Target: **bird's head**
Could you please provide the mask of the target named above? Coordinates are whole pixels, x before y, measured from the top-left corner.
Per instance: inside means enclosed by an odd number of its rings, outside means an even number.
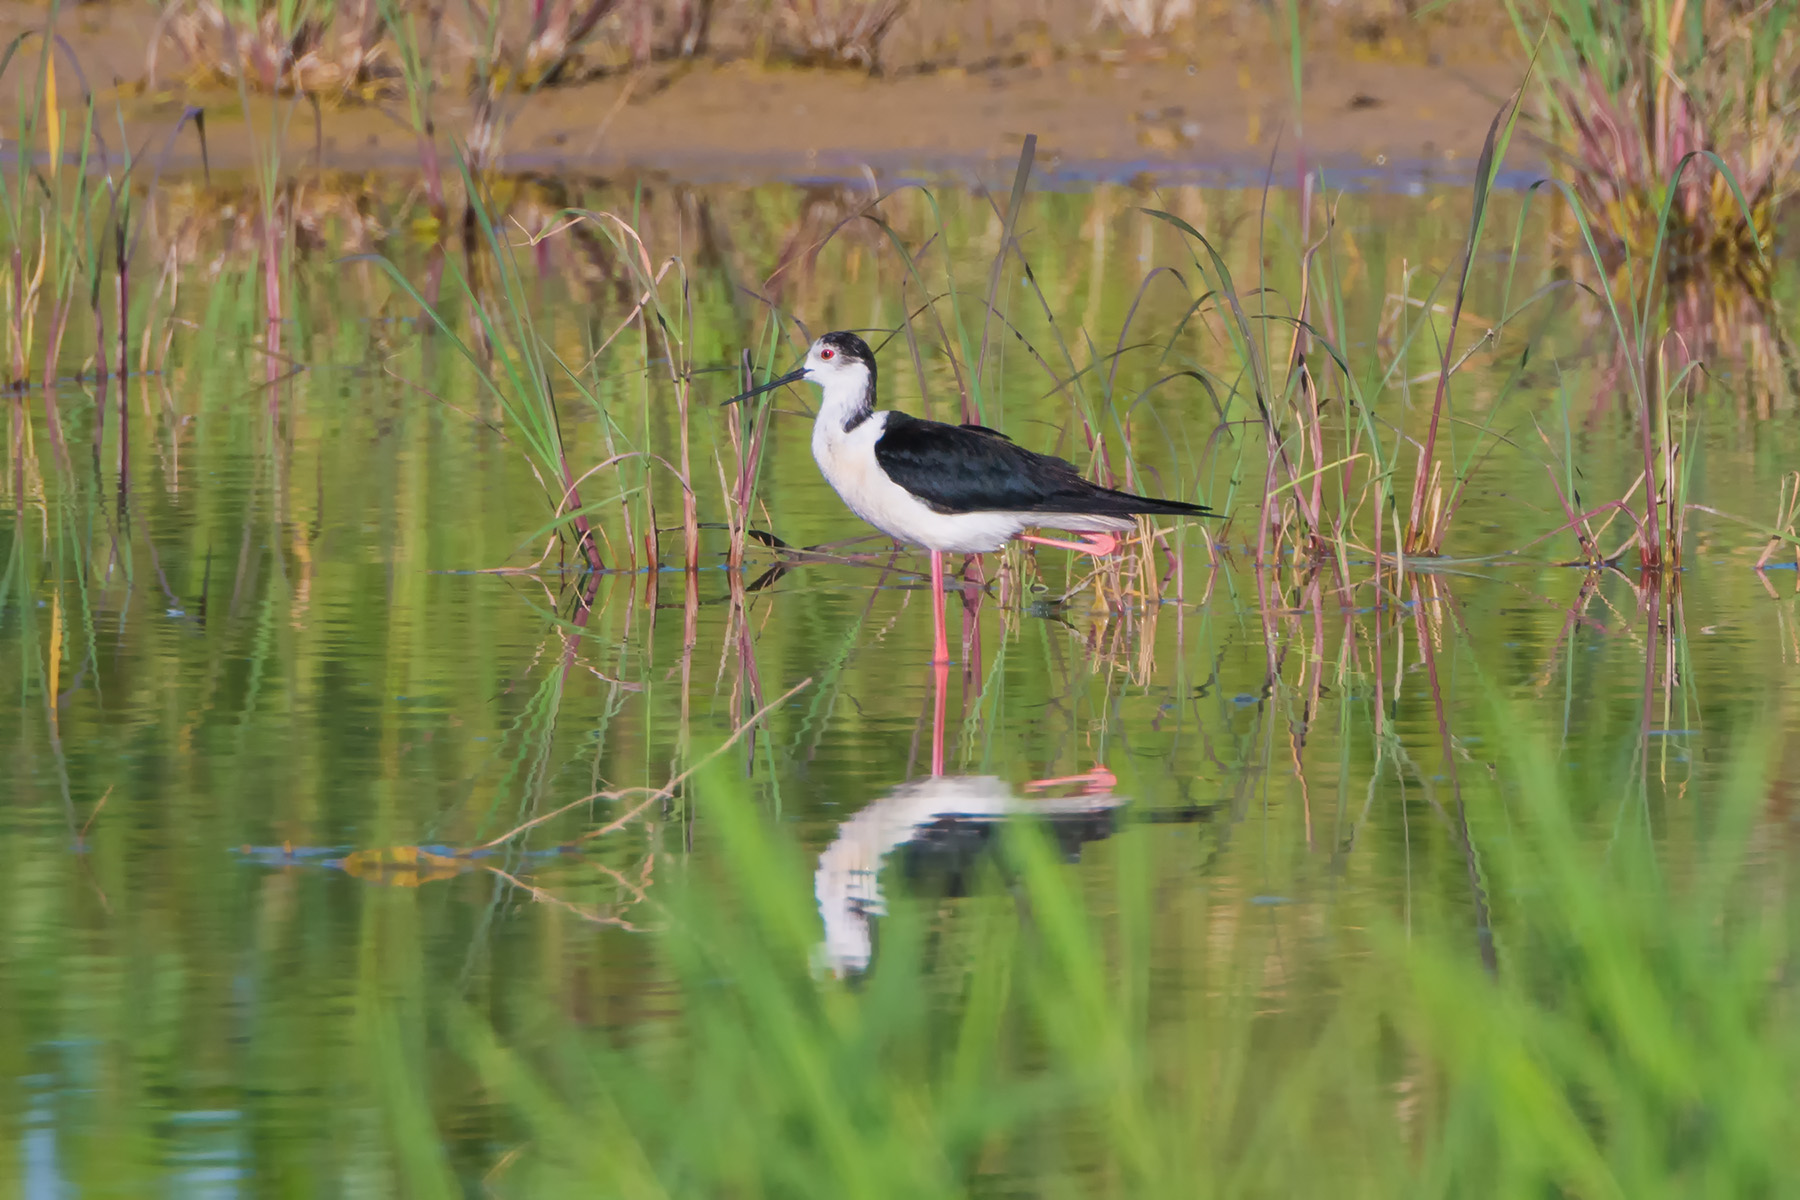
[[[873,380],[875,369],[873,353],[865,341],[854,333],[840,331],[824,334],[813,343],[801,370],[807,380],[832,390],[853,383]]]
[[[813,342],[802,365],[797,369],[728,400],[727,404],[736,403],[775,388],[801,381],[814,383],[822,388],[825,407],[853,410],[872,407],[876,374],[873,352],[864,340],[854,333],[839,331],[825,334]]]

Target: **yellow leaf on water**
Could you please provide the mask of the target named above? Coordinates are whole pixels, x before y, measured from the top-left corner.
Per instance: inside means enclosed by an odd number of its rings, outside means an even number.
[[[470,863],[466,859],[436,854],[411,844],[352,852],[338,863],[346,873],[364,880],[398,887],[419,887],[425,883],[449,879],[469,869]]]

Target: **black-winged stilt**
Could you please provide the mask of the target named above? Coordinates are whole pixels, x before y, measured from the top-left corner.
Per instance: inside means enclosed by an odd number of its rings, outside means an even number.
[[[877,371],[872,351],[856,333],[831,332],[816,340],[798,369],[724,402],[730,405],[787,384],[805,381],[821,386],[822,396],[812,438],[813,455],[826,479],[856,515],[898,541],[924,546],[930,553],[936,663],[948,662],[944,591],[944,554],[994,552],[1013,539],[1103,556],[1119,548],[1118,534],[1132,528],[1137,514],[1216,515],[1204,506],[1134,495],[1086,481],[1069,461],[1022,448],[997,431],[978,425],[951,425],[875,408]],[[1027,535],[1030,528],[1049,528],[1083,534],[1079,542]]]

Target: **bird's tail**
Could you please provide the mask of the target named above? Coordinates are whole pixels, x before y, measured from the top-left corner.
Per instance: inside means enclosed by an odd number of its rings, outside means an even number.
[[[1141,515],[1204,516],[1217,517],[1218,513],[1206,506],[1182,501],[1142,496],[1120,490],[1096,486],[1089,502],[1099,501],[1102,507],[1089,507],[1087,511],[1109,515]]]

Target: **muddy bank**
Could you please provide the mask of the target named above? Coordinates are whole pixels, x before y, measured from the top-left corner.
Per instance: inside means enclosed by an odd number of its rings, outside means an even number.
[[[1179,61],[1120,65],[1074,62],[883,79],[819,72],[767,72],[746,65],[696,69],[647,96],[627,96],[628,82],[589,85],[546,104],[523,104],[507,130],[507,156],[534,167],[560,161],[597,166],[644,165],[689,172],[718,167],[740,172],[836,172],[864,160],[889,168],[1015,158],[1025,134],[1037,133],[1045,166],[1114,174],[1261,162],[1277,135],[1293,141],[1291,93],[1281,88],[1279,62],[1248,62],[1205,69]],[[1454,167],[1459,155],[1472,160],[1493,114],[1515,77],[1510,64],[1491,64],[1479,70],[1325,59],[1311,65],[1302,127],[1307,147],[1340,163],[1410,162]],[[583,111],[606,113],[601,127],[571,119]]]
[[[441,85],[431,104],[441,154],[481,128],[492,137],[493,164],[503,170],[656,171],[693,179],[802,178],[860,173],[864,166],[889,175],[1011,163],[1027,133],[1039,135],[1039,163],[1048,180],[1153,176],[1211,182],[1259,180],[1276,139],[1291,148],[1302,134],[1310,161],[1396,180],[1463,176],[1471,169],[1489,122],[1523,73],[1490,26],[1434,28],[1430,37],[1334,38],[1308,57],[1298,125],[1288,58],[1272,37],[1169,38],[1154,44],[1073,31],[1075,8],[1062,34],[1042,22],[988,40],[916,28],[896,30],[881,74],[780,65],[726,46],[698,59],[596,68],[578,82],[503,96],[483,114],[464,90]],[[189,106],[205,109],[209,159],[215,168],[246,167],[275,134],[292,168],[417,170],[422,152],[402,98],[314,107],[306,100],[253,97],[247,112],[238,92],[182,79],[165,44],[152,82],[146,52],[159,29],[154,14],[136,6],[94,5],[61,15],[57,28],[77,57],[117,142],[117,110],[135,149],[156,152]],[[42,10],[0,9],[0,37],[43,26]],[[200,166],[199,143],[185,133],[170,149],[166,170]],[[65,81],[60,90],[66,104],[81,94]],[[10,87],[0,108],[17,104]]]

